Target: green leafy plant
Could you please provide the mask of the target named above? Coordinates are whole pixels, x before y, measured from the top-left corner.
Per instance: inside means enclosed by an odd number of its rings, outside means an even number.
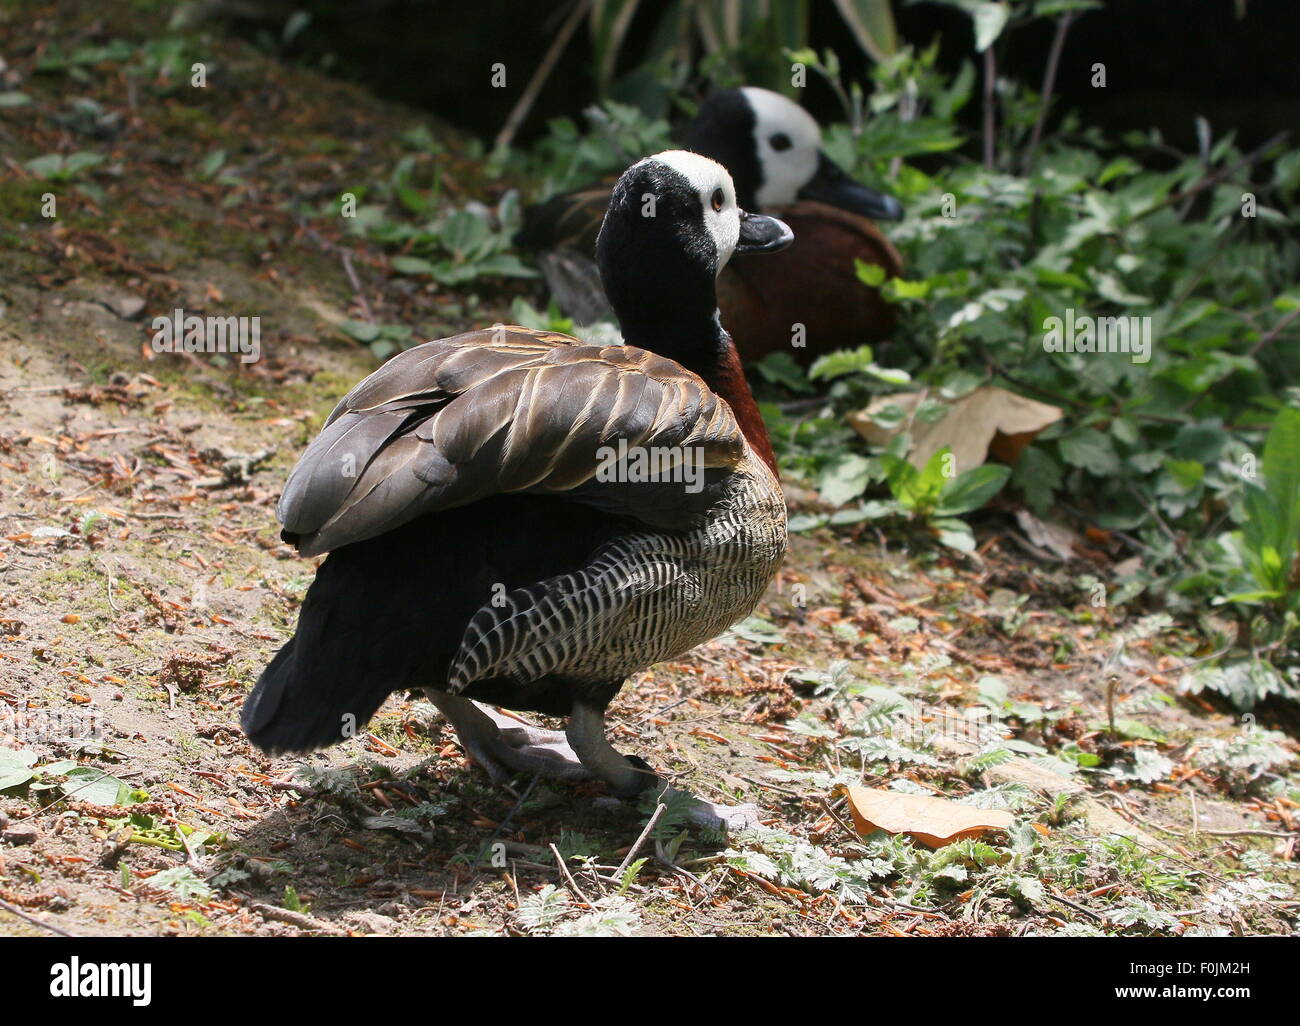
[[[952,476],[948,470],[952,463],[951,449],[943,447],[933,454],[923,469],[917,470],[910,461],[887,450],[881,457],[887,482],[898,505],[912,516],[928,521],[942,543],[962,551],[974,551],[974,536],[967,525],[956,518],[980,507],[1003,487],[1011,473],[1009,467],[987,464]]]
[[[168,890],[175,894],[181,901],[191,901],[206,902],[214,896],[213,889],[188,866],[177,866],[155,873],[144,882],[151,888]]]
[[[28,160],[24,165],[25,169],[33,175],[44,180],[56,182],[72,181],[81,177],[84,172],[99,165],[105,161],[104,155],[87,151],[80,151],[66,155],[52,153]]]
[[[535,893],[521,900],[515,915],[518,921],[528,932],[548,933],[570,909],[568,893],[558,890],[553,884],[547,884]]]
[[[1245,520],[1240,530],[1233,533],[1227,543],[1240,559],[1244,588],[1224,596],[1222,601],[1269,606],[1286,616],[1293,627],[1300,612],[1300,583],[1296,571],[1296,556],[1300,541],[1300,409],[1287,408],[1278,412],[1265,443],[1262,464],[1264,482],[1248,480],[1245,496]]]
[[[645,105],[662,94],[662,80],[674,78],[674,69],[691,68],[698,57],[712,79],[725,85],[747,84],[792,91],[790,68],[781,51],[781,46],[800,46],[808,35],[812,7],[801,0],[767,0],[763,4],[736,0],[680,0],[664,5],[650,36],[650,45],[642,63],[615,84],[615,74],[640,0],[592,0],[590,22],[598,89],[636,97]],[[890,0],[835,0],[834,6],[857,44],[873,58],[879,60],[896,49],[898,41]]]

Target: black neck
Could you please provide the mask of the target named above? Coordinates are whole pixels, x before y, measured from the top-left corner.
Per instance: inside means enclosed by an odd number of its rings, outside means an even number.
[[[706,314],[700,309],[673,308],[666,303],[663,308],[650,313],[639,311],[636,317],[623,317],[618,310],[625,343],[674,360],[712,385],[732,340],[721,326],[716,306]]]
[[[597,260],[605,293],[620,323],[625,342],[674,360],[711,382],[731,346],[717,314],[716,276],[720,261],[716,243],[704,227],[700,198],[693,187],[669,166],[646,160],[627,171],[616,186],[597,241]],[[648,206],[646,197],[656,200]]]
[[[762,174],[758,156],[755,151],[753,137],[755,114],[739,89],[728,89],[714,93],[702,105],[684,140],[685,148],[716,160],[732,173],[738,203],[743,209],[753,212],[758,210],[755,197]]]

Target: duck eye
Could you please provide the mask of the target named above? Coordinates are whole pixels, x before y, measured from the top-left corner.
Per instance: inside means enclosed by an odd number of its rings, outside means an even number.
[[[792,146],[792,142],[787,134],[781,133],[776,133],[770,137],[769,142],[773,149],[779,152],[787,150]]]
[[[721,212],[724,205],[725,199],[722,188],[717,188],[713,193],[711,199],[712,209],[716,212]]]

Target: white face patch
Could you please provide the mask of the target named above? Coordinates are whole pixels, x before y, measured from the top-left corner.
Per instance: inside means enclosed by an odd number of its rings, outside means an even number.
[[[815,120],[797,104],[778,93],[755,87],[744,87],[741,91],[755,115],[754,140],[763,180],[756,194],[758,205],[763,208],[794,203],[799,191],[811,181],[817,170],[820,147],[820,130]],[[790,146],[778,149],[786,139]]]
[[[738,242],[740,229],[740,212],[731,175],[722,165],[708,158],[689,151],[675,150],[660,153],[646,159],[664,164],[676,171],[689,182],[699,195],[705,228],[713,239],[718,255],[718,272],[725,265],[733,253]],[[715,210],[715,201],[720,198],[720,209]]]

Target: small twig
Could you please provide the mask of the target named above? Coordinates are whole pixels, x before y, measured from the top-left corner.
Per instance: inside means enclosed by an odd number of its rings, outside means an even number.
[[[792,789],[786,788],[743,775],[738,775],[740,779],[760,788],[771,790],[789,796],[793,798],[802,800],[805,796],[799,792]]]
[[[59,927],[41,920],[29,914],[20,908],[0,898],[0,907],[21,919],[41,928],[64,937],[73,938],[77,936],[66,931]]]
[[[190,845],[187,837],[179,820],[175,820],[176,832],[184,850],[186,858],[186,864],[193,870],[201,873],[203,866]]]
[[[374,317],[352,263],[352,256],[351,251],[340,246],[338,250],[343,267],[351,285],[365,320],[369,323],[374,323]]]
[[[1038,113],[1034,124],[1024,160],[1024,172],[1029,173],[1032,169],[1034,156],[1040,140],[1053,91],[1065,37],[1076,12],[1067,10],[1057,22],[1055,34],[1050,49],[1043,82]]]
[[[1209,654],[1209,655],[1188,660],[1166,669],[1162,672],[1167,675],[1186,670],[1194,666],[1217,659],[1227,654],[1231,651],[1233,646],[1229,644],[1218,650]]]
[[[994,109],[996,65],[992,43],[984,51],[983,125],[983,158],[985,169],[991,172],[995,166],[995,124]]]
[[[115,612],[120,611],[114,600],[113,591],[113,575],[111,567],[108,563],[101,561],[101,566],[106,575],[107,581],[107,599],[111,609]]]
[[[507,814],[498,824],[493,834],[483,846],[473,864],[475,868],[482,863],[484,857],[501,836],[509,827],[515,815],[521,808],[531,793],[539,778],[535,773],[530,780],[528,785],[519,796],[515,804]]]
[[[1180,203],[1185,199],[1215,185],[1240,170],[1257,162],[1272,148],[1285,142],[1290,133],[1285,130],[1271,137],[1264,143],[1233,164],[1206,176],[1187,189],[1169,196],[1133,217],[1130,224],[1143,219],[1164,208]]]
[[[634,723],[639,723],[654,717],[659,716],[673,709],[690,701],[690,697],[680,699],[662,707],[649,711],[638,718]]]
[[[1102,916],[1097,913],[1062,896],[1052,889],[1045,889],[1045,893],[1054,900],[1092,918],[1100,923],[1106,924],[1107,920]]]
[[[848,835],[856,840],[861,837],[855,828],[847,823],[835,810],[827,799],[821,798],[821,804],[824,809],[832,818]]]
[[[1300,308],[1296,308],[1281,318],[1270,330],[1263,334],[1247,353],[1248,356],[1253,356],[1262,348],[1278,337],[1281,332],[1300,316]]]
[[[506,120],[494,143],[494,151],[500,151],[509,146],[518,129],[525,119],[551,72],[591,5],[591,0],[577,0],[568,18],[563,24]]]
[[[901,123],[908,124],[916,120],[920,110],[920,104],[914,79],[909,78],[906,85],[899,98],[898,105],[898,115]],[[897,154],[891,160],[888,171],[889,181],[896,181],[902,166],[903,157]],[[855,137],[861,135],[863,130],[860,103],[856,111],[856,122],[853,133]]]
[[[563,875],[575,893],[584,905],[590,908],[594,908],[593,904],[580,889],[564,862],[564,860],[553,842],[548,845]]]
[[[256,903],[251,906],[252,910],[261,914],[264,918],[296,926],[301,929],[328,933],[333,935],[340,936],[346,935],[346,931],[324,921],[308,915],[265,903]]]
[[[626,869],[634,860],[637,853],[653,829],[658,820],[666,810],[667,806],[661,802],[657,806],[653,814],[638,838],[618,867],[614,874],[615,879],[621,881]]]
[[[1160,514],[1133,485],[1127,484],[1127,489],[1138,501],[1153,519],[1161,530],[1169,539],[1179,553],[1184,552],[1185,546]]]

